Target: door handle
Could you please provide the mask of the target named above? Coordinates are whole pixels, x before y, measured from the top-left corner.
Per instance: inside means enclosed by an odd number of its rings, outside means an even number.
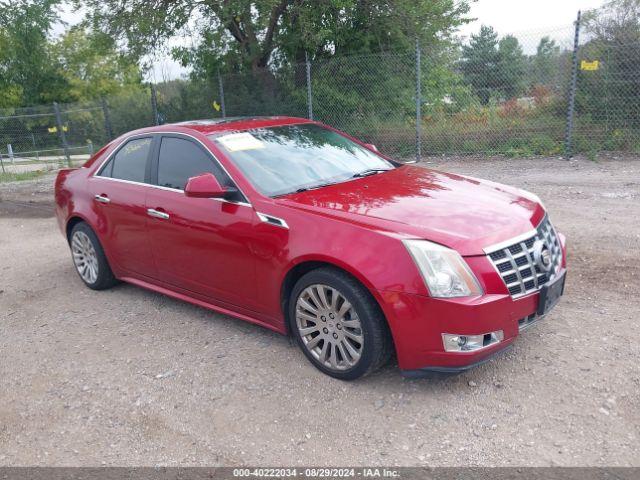
[[[170,214],[153,209],[147,209],[147,214],[152,217],[161,219],[166,220],[170,219]]]
[[[98,195],[95,195],[94,200],[100,203],[108,204],[111,200],[106,196],[102,194]]]

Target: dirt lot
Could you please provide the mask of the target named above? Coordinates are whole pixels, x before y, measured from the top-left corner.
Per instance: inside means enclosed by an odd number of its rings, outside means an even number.
[[[534,191],[543,198],[556,226],[568,236],[570,269],[565,298],[551,315],[523,335],[510,353],[468,373],[442,381],[402,379],[395,365],[354,384],[337,381],[318,373],[286,338],[254,326],[125,284],[101,293],[85,289],[74,271],[68,249],[51,215],[51,176],[29,184],[0,184],[0,465],[310,465],[597,465],[640,466],[640,158],[610,158],[598,161],[546,159],[434,160],[428,166],[509,183]]]

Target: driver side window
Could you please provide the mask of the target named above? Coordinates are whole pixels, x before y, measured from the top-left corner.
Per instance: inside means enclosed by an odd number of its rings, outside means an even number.
[[[188,139],[170,136],[162,136],[160,144],[157,171],[157,185],[169,188],[183,191],[189,178],[205,173],[212,173],[222,186],[233,187],[234,183],[221,167],[203,147]],[[241,194],[238,194],[238,198],[234,198],[235,201],[245,201]]]

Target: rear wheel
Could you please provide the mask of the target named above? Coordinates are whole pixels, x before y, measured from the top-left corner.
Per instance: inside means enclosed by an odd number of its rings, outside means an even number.
[[[302,351],[319,370],[333,377],[345,380],[356,379],[377,369],[387,362],[392,352],[391,340],[386,321],[378,305],[367,290],[357,281],[347,274],[339,270],[331,268],[323,268],[309,272],[296,283],[291,295],[289,313],[291,328]]]
[[[118,283],[112,272],[100,243],[96,235],[86,222],[80,222],[73,227],[70,237],[70,245],[72,256],[76,270],[83,282],[90,288],[96,290],[100,290],[109,288]]]

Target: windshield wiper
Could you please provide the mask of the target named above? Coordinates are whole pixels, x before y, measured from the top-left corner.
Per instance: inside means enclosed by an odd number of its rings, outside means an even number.
[[[383,172],[389,171],[391,169],[381,168],[372,168],[374,169],[369,169],[353,174],[352,178],[357,178],[364,177],[372,175]]]
[[[329,183],[324,183],[310,186],[306,187],[302,187],[295,190],[295,193],[301,193],[310,190],[318,189],[324,187],[332,185],[334,185],[341,182],[327,182]]]
[[[301,187],[293,191],[287,192],[272,196],[275,198],[288,195],[294,193],[300,193],[325,187],[342,183],[348,180],[348,179],[344,180],[338,181],[318,184],[305,187]],[[351,178],[357,178],[364,177],[382,172],[388,171],[392,169],[385,169],[382,168],[378,169],[369,169],[353,174]]]

